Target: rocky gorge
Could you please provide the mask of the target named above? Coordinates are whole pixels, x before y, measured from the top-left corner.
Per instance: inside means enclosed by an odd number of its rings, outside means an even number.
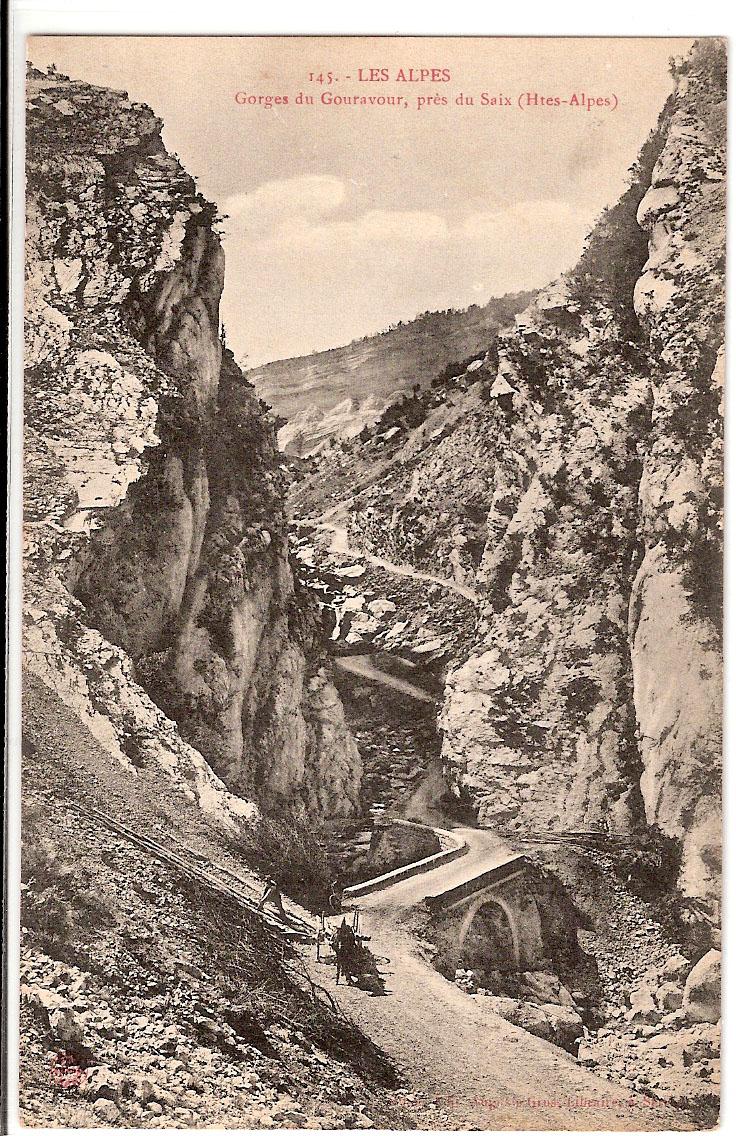
[[[479,601],[471,646],[448,664],[440,723],[445,774],[459,797],[474,807],[480,823],[519,832],[532,828],[592,829],[627,835],[656,829],[680,847],[679,890],[717,911],[719,890],[721,701],[720,611],[724,222],[724,59],[717,41],[704,41],[674,70],[675,90],[630,174],[629,189],[598,219],[577,266],[539,294],[508,330],[490,333],[485,354],[457,375],[427,376],[421,390],[391,405],[364,441],[334,447],[291,490],[296,516],[318,518],[320,493],[331,525],[344,525],[348,547],[468,589]]]
[[[399,932],[395,912],[381,926],[431,964],[462,1010],[474,1000],[495,1016],[483,1041],[508,1024],[565,1050],[567,1077],[595,1073],[678,1112],[683,1127],[712,1122],[719,1105],[721,561],[725,48],[705,40],[673,68],[674,88],[618,202],[596,222],[576,267],[536,295],[505,297],[487,319],[450,312],[446,352],[406,350],[409,362],[393,397],[329,407],[363,362],[377,382],[394,383],[380,342],[350,345],[348,374],[327,352],[271,374],[312,376],[326,402],[312,418],[297,407],[286,438],[231,354],[218,314],[224,273],[218,214],[161,139],[161,120],[124,94],[30,68],[28,79],[25,449],[24,953],[25,1107],[34,1124],[53,1117],[62,1094],[70,1119],[151,1127],[236,1121],[246,1127],[448,1127],[451,1121],[427,1092],[411,1094],[381,1047],[402,1039],[402,1023],[374,1036],[364,1006],[359,1031],[248,907],[226,906],[111,835],[98,811],[241,882],[254,901],[265,873],[301,900],[305,877],[320,876],[319,913],[332,889],[438,853],[440,828],[454,827],[526,857],[529,884],[523,900],[545,930],[543,949],[525,971],[502,961],[505,927],[486,911],[459,952],[456,926],[414,906]],[[78,1083],[66,1085],[57,1054],[71,1053]],[[411,1002],[415,957],[400,956]],[[470,333],[472,358],[453,349]]]
[[[577,936],[597,968],[595,1010],[581,1002],[580,1060],[667,1099],[712,1105],[718,1091],[718,1026],[688,998],[689,973],[717,971],[720,950],[721,570],[725,200],[725,48],[717,41],[703,41],[673,67],[674,90],[631,172],[627,191],[595,224],[576,267],[541,292],[507,329],[490,329],[485,351],[458,372],[426,374],[418,388],[396,400],[358,440],[334,445],[298,468],[290,496],[302,553],[336,601],[338,649],[366,652],[382,665],[387,653],[414,667],[413,682],[429,681],[438,701],[439,776],[459,809],[518,848],[534,850],[560,879],[584,915]],[[497,1011],[548,1037],[547,994],[503,975],[490,979],[466,961],[457,971],[460,987],[495,999]],[[376,573],[388,564],[414,577],[415,593],[392,594],[393,608],[381,608]],[[453,610],[458,588],[468,600]]]

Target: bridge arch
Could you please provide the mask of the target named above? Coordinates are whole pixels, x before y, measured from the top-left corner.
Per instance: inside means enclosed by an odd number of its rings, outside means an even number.
[[[521,963],[521,947],[518,923],[513,909],[501,895],[482,893],[473,899],[463,917],[458,934],[458,946],[461,956],[465,951],[468,938],[478,917],[485,911],[490,916],[496,911],[501,913],[502,919],[496,922],[497,932],[493,934],[493,923],[491,923],[491,937],[496,939],[495,943],[487,944],[502,952],[510,947],[511,956],[508,960],[517,970]],[[507,932],[508,948],[504,942],[504,931]],[[488,924],[484,929],[488,933]]]

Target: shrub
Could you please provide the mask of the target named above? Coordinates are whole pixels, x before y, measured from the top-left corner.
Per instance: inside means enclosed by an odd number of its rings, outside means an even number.
[[[567,713],[576,721],[586,717],[600,702],[602,694],[599,684],[593,679],[586,675],[580,675],[573,678],[563,689],[563,696]]]
[[[51,953],[58,953],[58,948],[68,945],[78,924],[107,918],[108,914],[94,898],[94,889],[90,874],[81,867],[73,853],[58,848],[52,839],[43,835],[43,812],[39,806],[28,806],[24,812],[21,863],[21,920],[26,932],[36,937],[41,947]]]
[[[283,891],[312,910],[321,911],[328,907],[331,890],[331,875],[324,849],[326,842],[323,826],[319,820],[309,815],[303,804],[282,798],[269,802],[269,814],[261,816],[255,824],[243,832],[237,843],[238,850],[252,867],[273,877]]]
[[[642,844],[636,848],[629,847],[618,854],[615,866],[617,875],[625,881],[631,891],[640,896],[653,899],[674,887],[679,873],[681,858],[680,843],[674,838],[668,836],[656,827],[652,827],[643,839]]]

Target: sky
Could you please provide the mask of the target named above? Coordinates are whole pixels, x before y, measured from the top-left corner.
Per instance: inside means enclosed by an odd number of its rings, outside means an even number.
[[[230,347],[248,366],[340,345],[426,311],[486,302],[491,296],[544,285],[575,262],[595,218],[622,193],[628,171],[671,90],[669,57],[687,54],[689,39],[621,38],[95,37],[55,36],[30,39],[27,55],[40,68],[52,63],[69,76],[127,91],[132,99],[147,103],[164,122],[164,141],[223,214],[226,279],[221,311]],[[398,105],[337,105],[333,97],[398,98]],[[435,97],[447,104],[417,106],[417,99]],[[266,96],[288,98],[288,103],[265,105]],[[295,102],[300,92],[315,99],[313,104]],[[588,106],[588,99],[608,99],[608,104]],[[584,105],[569,105],[574,93]]]

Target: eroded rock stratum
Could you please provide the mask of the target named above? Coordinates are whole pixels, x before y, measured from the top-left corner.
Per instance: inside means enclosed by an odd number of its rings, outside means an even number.
[[[149,109],[116,92],[32,71],[28,83],[28,182],[25,419],[25,664],[59,694],[133,773],[145,761],[158,760],[182,791],[222,818],[254,813],[252,801],[294,795],[315,812],[349,814],[357,803],[361,764],[320,646],[321,628],[312,602],[295,584],[287,554],[282,477],[277,460],[273,424],[220,339],[219,307],[224,267],[215,211],[161,140],[161,123]]]
[[[682,843],[681,888],[692,897],[716,897],[720,840],[721,667],[720,622],[722,375],[725,197],[725,56],[721,44],[701,43],[676,75],[676,88],[619,204],[602,216],[576,269],[544,293],[502,340],[499,353],[493,487],[478,580],[487,592],[477,640],[469,658],[451,674],[444,716],[444,757],[458,788],[472,796],[485,823],[635,830],[651,824]]]

